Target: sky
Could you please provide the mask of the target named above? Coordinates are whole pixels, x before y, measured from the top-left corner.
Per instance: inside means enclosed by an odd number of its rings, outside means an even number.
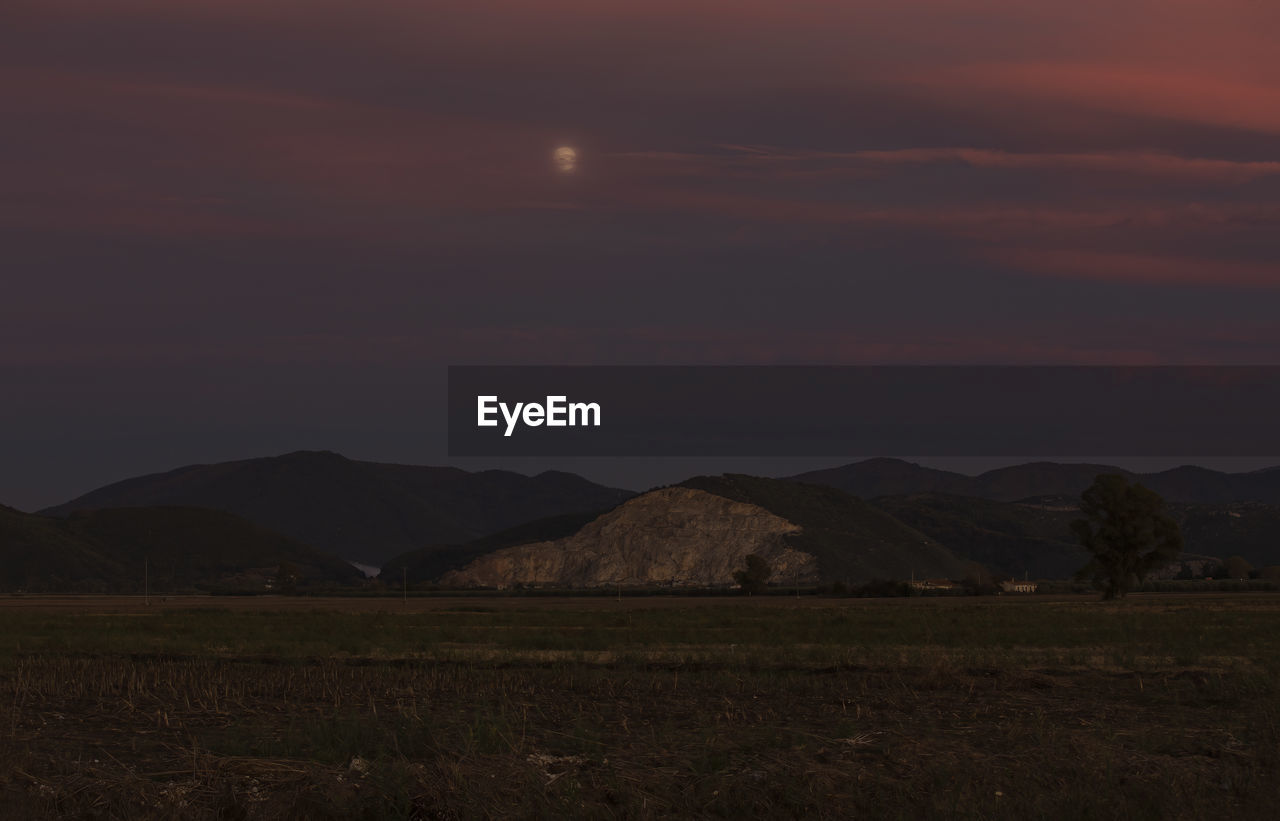
[[[365,459],[444,463],[443,388],[447,364],[1280,364],[1280,5],[1270,0],[787,0],[465,0],[6,0],[0,25],[0,502],[33,510],[117,479],[185,464],[323,448]],[[579,466],[584,474],[642,485],[663,471],[638,464]],[[562,145],[578,152],[571,172],[553,158]]]

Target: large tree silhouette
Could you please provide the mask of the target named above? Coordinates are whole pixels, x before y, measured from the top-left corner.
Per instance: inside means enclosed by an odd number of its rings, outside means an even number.
[[[1085,518],[1072,522],[1072,530],[1093,559],[1077,575],[1093,580],[1102,589],[1104,600],[1120,598],[1132,590],[1149,572],[1174,560],[1182,551],[1183,541],[1178,525],[1166,512],[1164,501],[1158,494],[1139,484],[1129,485],[1123,475],[1102,473],[1081,496],[1081,511]]]
[[[745,568],[734,572],[733,578],[747,594],[763,592],[767,589],[767,583],[773,572],[768,562],[758,555],[753,553],[746,556],[745,561]]]

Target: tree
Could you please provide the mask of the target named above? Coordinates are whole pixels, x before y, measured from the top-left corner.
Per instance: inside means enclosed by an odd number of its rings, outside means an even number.
[[[746,556],[744,569],[733,572],[733,579],[749,594],[765,591],[768,579],[772,576],[773,571],[768,562],[758,555],[753,553]]]
[[[1123,475],[1102,473],[1081,496],[1081,510],[1085,518],[1072,522],[1072,530],[1093,559],[1077,575],[1093,580],[1103,591],[1103,600],[1109,600],[1125,596],[1148,573],[1175,560],[1182,550],[1183,542],[1178,525],[1165,511],[1164,500],[1156,493],[1139,484],[1129,485]]]
[[[1248,579],[1254,568],[1247,560],[1242,557],[1237,555],[1228,558],[1223,564],[1223,577],[1230,579]]]

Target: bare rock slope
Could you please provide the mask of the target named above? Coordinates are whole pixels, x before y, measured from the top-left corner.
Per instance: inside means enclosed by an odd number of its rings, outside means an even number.
[[[580,526],[528,542],[508,541],[497,549],[461,550],[458,563],[437,579],[442,585],[497,587],[520,585],[559,587],[596,587],[618,585],[711,586],[733,584],[733,572],[744,567],[747,555],[755,553],[771,564],[775,584],[854,583],[876,579],[905,579],[911,575],[957,577],[964,571],[959,561],[945,546],[862,501],[836,489],[779,480],[730,474],[692,478],[678,486],[650,491]]]
[[[464,567],[446,574],[440,581],[445,585],[499,587],[519,584],[591,587],[618,585],[712,585],[732,583],[732,573],[744,566],[747,554],[756,553],[772,565],[776,577],[810,583],[819,580],[816,557],[789,547],[784,537],[800,532],[801,527],[756,505],[740,502],[695,489],[675,486],[644,494],[595,519],[576,533],[565,538],[502,549],[479,558]]]

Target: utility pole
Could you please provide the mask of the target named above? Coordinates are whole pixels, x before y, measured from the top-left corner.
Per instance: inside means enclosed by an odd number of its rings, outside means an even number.
[[[403,574],[403,599],[406,606],[407,606],[407,565],[402,568]]]
[[[144,604],[149,607],[149,557],[144,557]]]

